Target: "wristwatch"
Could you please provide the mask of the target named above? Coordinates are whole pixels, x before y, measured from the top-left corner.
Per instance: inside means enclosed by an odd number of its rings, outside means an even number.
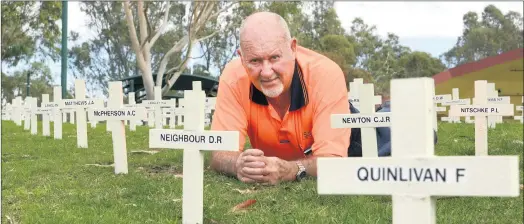
[[[306,170],[302,163],[299,161],[296,162],[296,163],[298,167],[298,171],[296,175],[296,180],[299,181],[306,177]]]

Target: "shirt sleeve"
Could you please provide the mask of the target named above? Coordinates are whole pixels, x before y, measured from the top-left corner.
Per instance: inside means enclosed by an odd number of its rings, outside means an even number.
[[[324,66],[320,66],[312,72],[320,72],[326,74],[315,81],[318,83],[315,91],[315,107],[313,117],[313,124],[312,133],[314,140],[311,148],[313,156],[321,157],[325,156],[348,157],[347,151],[350,143],[351,128],[335,129],[331,127],[331,114],[350,114],[347,90],[346,86],[345,77],[339,66],[336,63],[332,62]]]
[[[242,152],[244,147],[245,141],[245,137],[247,133],[247,117],[246,113],[241,104],[241,99],[238,90],[231,86],[226,80],[222,80],[223,74],[220,79],[219,84],[215,106],[215,112],[214,112],[211,126],[211,130],[222,131],[239,131],[239,146],[238,150]],[[227,72],[226,69],[224,69],[224,72]]]

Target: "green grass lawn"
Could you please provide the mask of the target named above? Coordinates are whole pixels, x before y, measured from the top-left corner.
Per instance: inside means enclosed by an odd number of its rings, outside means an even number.
[[[42,137],[39,122],[39,135],[34,136],[9,121],[2,121],[2,223],[181,223],[182,174],[182,152],[178,150],[166,150],[152,155],[129,153],[136,150],[148,150],[148,127],[138,127],[136,132],[126,130],[129,171],[127,175],[115,175],[112,167],[85,166],[87,164],[111,164],[113,160],[111,136],[100,123],[95,130],[88,125],[88,149],[76,148],[76,130],[74,124],[64,123],[63,140],[55,140],[51,137]],[[392,223],[391,196],[319,196],[316,192],[316,181],[311,179],[298,183],[286,183],[275,186],[258,186],[243,184],[234,179],[221,176],[208,169],[209,157],[206,153],[204,189],[204,223],[261,223],[265,224],[282,223]],[[469,197],[437,199],[437,223],[523,223],[523,195],[515,198],[496,198]],[[436,148],[437,155],[474,155],[474,126],[470,124],[459,124],[439,123],[439,143]],[[489,155],[519,155],[522,171],[523,137],[523,124],[513,123],[497,124],[497,128],[489,131]],[[258,201],[243,212],[231,212],[232,207],[249,199]],[[521,184],[524,177],[520,172]]]

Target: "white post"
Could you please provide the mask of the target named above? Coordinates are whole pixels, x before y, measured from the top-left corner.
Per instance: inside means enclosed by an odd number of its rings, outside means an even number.
[[[22,100],[21,96],[17,96],[14,100],[13,107],[13,114],[12,116],[14,121],[17,126],[21,126],[22,124],[22,117],[23,109]]]
[[[135,99],[135,92],[130,92],[128,95],[128,105],[134,105],[136,104]],[[130,120],[129,121],[129,125],[130,131],[136,131],[136,123],[137,121],[132,119]]]
[[[26,97],[24,100],[24,108],[23,112],[24,116],[24,130],[30,131],[30,124],[31,126],[30,120],[31,122],[30,118],[31,102],[32,102],[31,99],[33,97]]]
[[[437,131],[438,129],[438,118],[437,113],[440,112],[444,112],[446,111],[446,107],[440,107],[438,106],[439,102],[440,104],[444,102],[451,101],[452,97],[450,94],[445,94],[443,95],[435,95],[434,98],[434,105],[435,109],[434,114],[434,130]]]
[[[114,159],[114,170],[115,174],[128,174],[128,167],[126,145],[125,126],[124,121],[132,119],[145,119],[146,115],[146,109],[138,107],[124,107],[123,101],[122,82],[119,81],[115,82],[109,82],[109,100],[106,108],[88,108],[89,119],[98,121],[103,120],[107,121],[107,124],[110,128],[112,135]]]
[[[158,148],[183,149],[183,166],[182,223],[186,224],[203,223],[203,183],[204,159],[202,150],[238,151],[239,132],[235,131],[204,131],[204,111],[205,93],[201,90],[201,86],[200,82],[193,82],[193,90],[188,90],[184,91],[184,96],[187,100],[185,110],[185,123],[184,130],[170,129],[149,129],[149,148]]]
[[[184,115],[184,113],[179,113],[176,115],[177,119],[177,124],[175,125],[184,125],[184,121],[182,120],[185,120]],[[179,109],[183,110],[185,103],[185,99],[183,98],[179,98],[178,100],[178,104],[177,109]]]
[[[56,103],[56,107],[53,112],[54,114],[54,139],[62,139],[62,119],[63,115],[61,109],[59,108],[59,104],[62,100],[61,87],[56,85],[53,89],[53,101],[55,105]]]
[[[516,120],[520,120],[520,123],[523,124],[524,122],[524,112],[523,108],[524,104],[524,95],[521,102],[523,103],[523,104],[519,106],[516,106],[516,111],[521,111],[521,115],[519,116],[514,116],[515,121]]]
[[[317,159],[317,187],[318,194],[325,195],[392,195],[392,224],[415,223],[436,224],[436,196],[490,196],[513,197],[519,196],[519,156],[489,156],[477,157],[449,156],[443,157],[434,155],[434,137],[433,128],[434,104],[433,100],[434,82],[433,78],[412,78],[391,80],[391,111],[392,157],[380,158],[362,158],[348,157],[344,158],[324,157]],[[496,172],[486,172],[486,170],[496,170]]]
[[[30,116],[31,120],[31,134],[33,135],[37,135],[37,124],[38,119],[37,114],[32,111],[36,111],[38,108],[37,99],[36,97],[32,97],[31,99],[30,97],[30,111],[27,112],[28,116]]]
[[[88,148],[87,127],[86,112],[85,108],[77,108],[76,110],[72,111],[71,116],[72,114],[73,119],[71,119],[73,122],[76,115],[77,138],[79,148]],[[82,80],[75,80],[75,99],[80,100],[85,100],[86,90],[85,82]]]
[[[50,136],[50,118],[49,120],[50,114],[48,113],[43,113],[42,116],[42,123],[43,131],[42,129],[43,136]],[[42,94],[42,98],[41,107],[44,108],[44,104],[49,103],[49,94]]]
[[[70,118],[69,123],[71,124],[75,124],[75,120],[77,119],[75,119],[76,111],[74,110],[70,110]],[[75,85],[76,87],[76,82]]]
[[[475,83],[475,96],[473,105],[451,105],[449,112],[450,116],[475,116],[475,156],[488,156],[488,134],[486,121],[486,117],[496,115],[512,116],[514,113],[513,104],[489,104],[487,98],[487,80],[477,80]]]
[[[387,112],[375,113],[374,104],[372,100],[374,96],[373,84],[362,84],[359,88],[359,96],[361,100],[360,107],[360,113],[356,114],[331,114],[331,124],[332,128],[361,128],[362,156],[365,157],[378,157],[378,151],[376,131],[376,127],[386,127],[390,126],[390,118],[391,112]]]
[[[495,90],[495,84],[493,83],[487,83],[487,94],[488,102],[486,103],[491,103],[489,100],[489,98],[494,98],[498,96],[498,92],[496,95]],[[496,123],[497,117],[493,116],[488,116],[487,118],[488,128],[492,129],[495,128],[496,128]]]

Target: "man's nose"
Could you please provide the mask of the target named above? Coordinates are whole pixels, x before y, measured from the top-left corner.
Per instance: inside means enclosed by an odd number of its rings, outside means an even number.
[[[262,69],[260,75],[263,77],[268,77],[268,78],[272,76],[273,75],[272,64],[268,61],[264,61],[262,65]]]

